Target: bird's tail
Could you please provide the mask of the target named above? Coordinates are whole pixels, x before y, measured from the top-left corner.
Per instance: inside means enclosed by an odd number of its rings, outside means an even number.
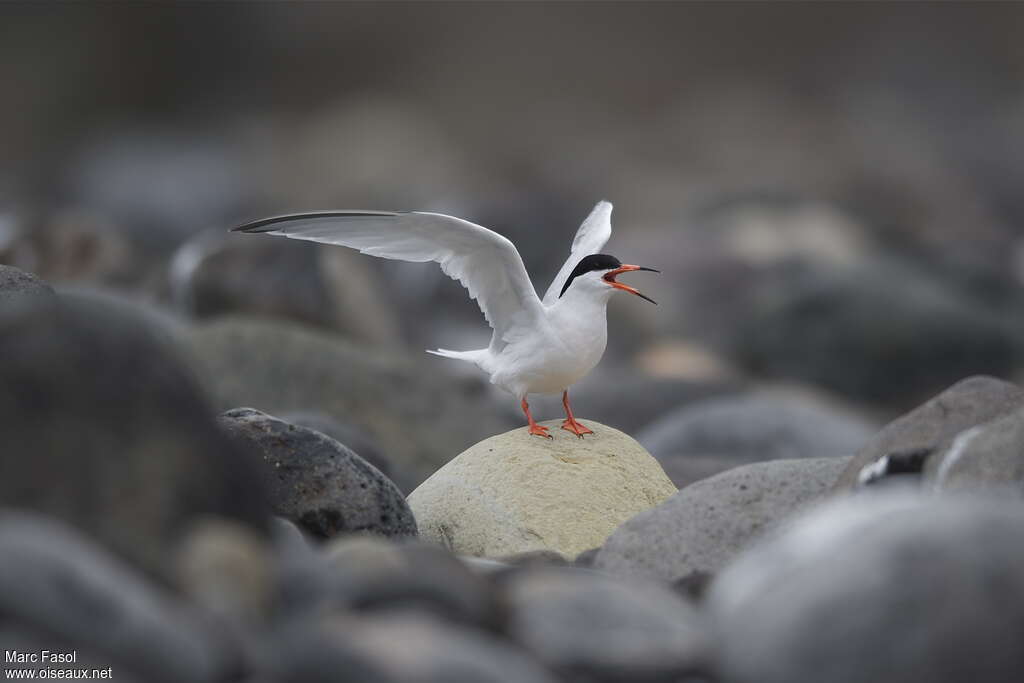
[[[490,356],[489,349],[481,349],[466,351],[455,351],[443,349],[431,350],[427,350],[427,353],[444,357],[461,360],[473,363],[482,368],[487,360]]]

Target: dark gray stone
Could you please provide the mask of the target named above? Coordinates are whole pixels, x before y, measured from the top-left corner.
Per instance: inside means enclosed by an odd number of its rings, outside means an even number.
[[[746,465],[716,475],[686,487],[658,506],[637,515],[620,526],[607,540],[595,559],[596,568],[618,575],[639,575],[677,582],[698,574],[715,574],[755,539],[770,528],[829,491],[850,458],[827,457],[771,461]]]
[[[668,588],[654,582],[617,580],[592,571],[572,568],[549,568],[516,571],[501,586],[509,610],[508,633],[565,680],[612,682],[673,682],[700,667],[708,644],[699,615],[685,600]]]
[[[276,516],[271,523],[273,541],[276,559],[275,566],[276,587],[274,605],[276,618],[285,622],[297,619],[305,619],[312,613],[318,613],[327,605],[336,605],[336,589],[332,574],[316,540],[308,538],[293,522]]]
[[[943,492],[989,490],[1012,491],[1019,495],[1024,495],[1024,409],[1019,409],[985,424],[969,428],[950,440],[947,446],[927,460],[924,480],[930,488]]]
[[[291,424],[251,408],[237,408],[226,412],[219,419],[221,425],[238,445],[250,454],[262,479],[274,513],[291,520],[312,536],[323,539],[342,533],[369,531],[389,536],[417,534],[416,522],[400,490],[378,470],[343,445],[318,431]]]
[[[500,561],[512,566],[525,567],[566,566],[570,563],[562,554],[552,550],[537,550],[533,551],[528,551],[498,558]]]
[[[1020,502],[916,496],[902,490],[846,498],[810,511],[780,533],[757,544],[720,575],[707,597],[707,607],[716,625],[718,674],[729,683],[963,683],[1000,683],[1019,679],[1024,667],[1024,507]]]
[[[592,567],[601,548],[598,547],[589,549],[577,555],[573,562],[574,565],[580,567]]]
[[[991,377],[977,376],[962,380],[913,410],[887,425],[863,446],[836,482],[837,491],[848,491],[855,487],[863,469],[890,454],[923,450],[936,451],[961,431],[1014,411],[1024,399],[1024,393],[1016,385]]]
[[[387,671],[385,666],[359,650],[336,628],[319,619],[307,619],[290,621],[264,635],[255,663],[256,674],[276,683],[398,683],[402,680],[394,676]]]
[[[396,348],[402,340],[396,314],[378,294],[382,287],[368,257],[340,248],[264,236],[234,234],[218,231],[196,235],[179,248],[172,262],[171,273],[172,296],[181,310],[202,319],[233,313],[283,318],[306,324],[335,330],[354,340]]]
[[[790,394],[761,393],[737,396],[717,397],[688,404],[663,416],[640,431],[636,438],[661,464],[676,485],[682,487],[706,477],[745,463],[779,459],[810,458],[853,455],[874,433],[875,429],[862,419]]]
[[[219,680],[239,667],[232,648],[204,619],[180,606],[157,586],[152,585],[63,524],[44,517],[2,509],[0,516],[0,612],[4,617],[56,636],[104,658],[117,673],[121,664],[148,680],[175,682]]]
[[[23,297],[42,297],[47,298],[55,296],[51,286],[33,274],[21,270],[12,266],[0,264],[0,304]]]
[[[555,683],[556,679],[542,667],[519,650],[486,633],[435,620],[420,613],[398,613],[363,616],[358,620],[339,619],[336,623],[335,635],[355,651],[365,655],[393,679],[407,683]]]
[[[913,405],[963,377],[976,374],[1010,376],[1020,367],[1021,329],[1012,316],[992,305],[988,298],[967,292],[907,262],[877,259],[862,267],[831,271],[813,269],[799,270],[776,288],[764,288],[761,305],[747,317],[730,346],[735,359],[748,370],[763,375],[800,380],[866,402],[901,407]]]
[[[339,602],[353,609],[370,611],[397,608],[416,608],[453,621],[481,627],[490,627],[496,620],[495,609],[488,583],[449,552],[435,545],[414,541],[393,542],[377,537],[346,537],[333,542],[325,548],[326,560],[332,586]]]
[[[186,333],[189,323],[161,305],[144,297],[109,288],[81,285],[62,285],[55,287],[59,297],[68,306],[86,315],[93,310],[102,315],[107,311],[113,314],[136,320],[159,342],[172,347],[179,345]]]
[[[502,412],[479,382],[466,383],[443,375],[426,357],[416,365],[408,357],[358,348],[337,337],[275,322],[239,319],[221,319],[195,328],[189,342],[198,367],[222,410],[245,404],[274,415],[315,410],[365,430],[387,455],[409,471],[415,486],[458,453],[482,439],[520,425],[519,419]]]
[[[187,532],[179,546],[176,562],[177,586],[192,602],[235,626],[244,628],[266,622],[273,608],[276,565],[272,546],[264,536],[258,535],[243,525],[212,518],[200,520]]]
[[[158,340],[144,320],[112,307],[89,306],[79,310],[56,300],[41,305],[1,307],[0,313],[0,456],[0,505],[34,509],[66,520],[152,572],[168,576],[177,537],[195,518],[205,515],[222,516],[263,528],[267,514],[263,496],[252,466],[217,427],[212,411],[190,371],[172,347]]]
[[[317,412],[284,413],[279,419],[321,432],[347,447],[371,464],[399,486],[403,493],[411,492],[411,475],[382,452],[374,440],[364,430],[331,416]]]

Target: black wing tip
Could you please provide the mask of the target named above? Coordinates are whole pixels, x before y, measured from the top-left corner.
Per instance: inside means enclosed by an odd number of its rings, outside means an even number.
[[[387,211],[352,210],[340,210],[336,211],[327,211],[309,212],[276,216],[256,220],[231,228],[228,232],[257,233],[271,232],[278,229],[279,224],[300,220],[315,218],[393,217],[399,215],[397,212]]]

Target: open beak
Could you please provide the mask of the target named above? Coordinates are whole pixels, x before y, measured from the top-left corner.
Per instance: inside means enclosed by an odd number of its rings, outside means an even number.
[[[643,294],[635,288],[616,281],[615,277],[621,273],[633,271],[648,271],[658,273],[661,271],[652,268],[623,264],[618,268],[610,271],[603,276],[603,279],[614,288],[623,290],[630,293],[638,296],[656,305],[657,302]]]

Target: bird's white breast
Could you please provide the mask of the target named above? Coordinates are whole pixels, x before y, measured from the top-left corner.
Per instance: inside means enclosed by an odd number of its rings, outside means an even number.
[[[583,301],[574,306],[572,301],[561,300],[558,304],[548,308],[545,323],[533,334],[508,346],[498,357],[492,371],[492,382],[517,395],[529,393],[560,393],[589,373],[599,362],[606,348],[607,332],[605,301]]]

